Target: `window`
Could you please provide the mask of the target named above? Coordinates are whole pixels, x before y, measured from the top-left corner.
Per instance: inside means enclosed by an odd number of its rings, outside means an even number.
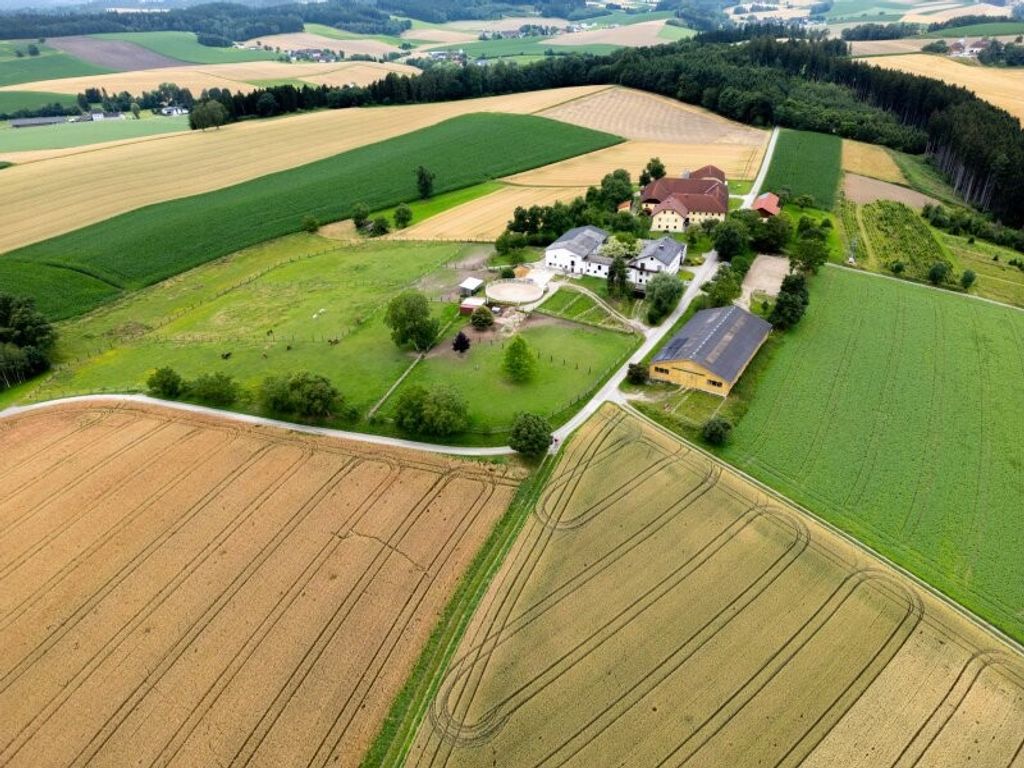
[[[655,366],[655,372],[663,374],[668,374],[670,373],[669,369]]]
[[[723,386],[723,382],[722,382],[718,380],[711,379],[707,379],[708,382],[711,386],[719,388]]]

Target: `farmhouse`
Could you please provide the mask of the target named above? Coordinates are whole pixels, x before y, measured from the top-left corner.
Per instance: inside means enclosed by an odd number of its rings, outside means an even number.
[[[645,241],[639,254],[628,263],[627,278],[635,286],[642,288],[653,275],[663,271],[671,275],[676,275],[686,254],[686,245],[666,236],[656,240]]]
[[[614,258],[602,253],[602,247],[607,241],[609,236],[607,232],[593,225],[571,229],[548,247],[545,253],[545,266],[571,274],[585,275],[606,278]],[[642,290],[653,275],[661,271],[675,276],[686,256],[686,245],[677,241],[666,235],[659,239],[642,241],[639,253],[627,262],[627,279],[637,288]]]
[[[750,208],[755,211],[764,219],[778,215],[781,211],[779,197],[771,192],[760,194],[755,200]]]
[[[771,326],[768,322],[734,305],[697,312],[655,357],[650,366],[651,379],[720,395],[727,396],[768,336]]]
[[[724,172],[715,166],[707,165],[694,171],[685,173],[679,178],[664,177],[651,182],[641,190],[641,206],[652,218],[652,231],[683,231],[691,224],[709,220],[723,220],[728,212],[728,190]]]

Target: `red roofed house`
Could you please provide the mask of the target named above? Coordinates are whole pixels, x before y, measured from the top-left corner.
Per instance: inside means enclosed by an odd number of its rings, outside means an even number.
[[[728,192],[724,171],[709,165],[685,174],[680,178],[663,177],[646,185],[641,192],[641,202],[644,210],[652,216],[652,231],[684,231],[689,225],[709,219],[724,220],[728,211]]]
[[[778,215],[781,210],[779,203],[779,198],[774,194],[769,192],[759,195],[754,201],[751,208],[760,214],[762,218],[767,218]]]

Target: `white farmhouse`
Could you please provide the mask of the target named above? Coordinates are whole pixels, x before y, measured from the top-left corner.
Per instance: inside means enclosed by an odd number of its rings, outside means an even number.
[[[678,274],[681,264],[685,260],[687,248],[685,244],[677,241],[666,235],[657,240],[644,240],[640,253],[628,263],[627,278],[634,286],[643,289],[652,276],[660,272],[665,272],[670,275]]]
[[[588,225],[569,230],[555,241],[549,245],[545,251],[545,266],[563,271],[568,274],[589,275],[606,277],[612,260],[599,254],[601,247],[607,240],[610,234],[597,227]]]

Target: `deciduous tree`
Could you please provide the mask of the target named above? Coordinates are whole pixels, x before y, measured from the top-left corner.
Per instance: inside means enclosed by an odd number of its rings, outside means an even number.
[[[536,368],[536,361],[533,353],[525,339],[520,335],[516,335],[509,343],[505,351],[503,363],[503,369],[509,379],[516,383],[524,383],[533,378]]]
[[[439,322],[431,316],[429,302],[423,294],[410,290],[397,295],[389,302],[385,315],[385,323],[391,330],[392,339],[396,345],[401,346],[411,343],[415,350],[422,352],[429,350],[435,342],[439,328]]]
[[[546,452],[551,444],[552,436],[552,430],[550,424],[542,417],[534,414],[522,412],[515,416],[509,437],[509,446],[519,453],[529,456],[539,456]]]

